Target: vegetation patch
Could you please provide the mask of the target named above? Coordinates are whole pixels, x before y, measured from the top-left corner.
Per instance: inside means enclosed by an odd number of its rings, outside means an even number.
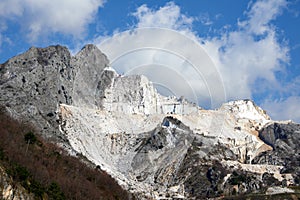
[[[45,141],[37,132],[33,127],[27,124],[21,123],[16,120],[12,119],[0,108],[0,165],[4,167],[9,175],[13,178],[14,184],[20,183],[29,193],[34,194],[35,199],[48,199],[53,200],[76,199],[121,199],[129,199],[129,194],[119,186],[115,180],[106,173],[95,166],[95,168],[89,167],[77,158],[70,156],[61,148],[52,143]]]

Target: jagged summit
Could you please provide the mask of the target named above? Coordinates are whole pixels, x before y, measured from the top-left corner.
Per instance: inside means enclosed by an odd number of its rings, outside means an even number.
[[[261,122],[265,123],[270,120],[272,120],[270,118],[263,109],[262,109],[255,104],[254,101],[247,99],[243,100],[237,100],[228,102],[223,104],[220,108],[220,110],[225,110],[234,114],[235,114],[236,117],[240,118],[244,118],[252,120],[263,121]]]
[[[87,64],[97,66],[98,64],[98,67],[102,67],[103,65],[104,61],[105,63],[109,63],[107,58],[96,46],[92,44],[87,44],[89,45],[85,45],[75,56],[74,59],[78,61],[79,59],[84,65]],[[100,69],[102,70],[104,68]]]
[[[53,61],[57,61],[62,62],[66,66],[70,60],[71,56],[69,50],[65,47],[58,45],[55,46],[50,46],[46,48],[42,48],[32,47],[29,50],[22,54],[14,57],[10,59],[1,65],[0,69],[1,79],[0,79],[2,83],[26,72],[34,70],[38,67],[43,66],[56,65],[59,63]]]
[[[0,102],[13,117],[32,122],[45,137],[54,139],[76,155],[82,155],[117,179],[120,184],[129,191],[136,194],[138,199],[181,198],[193,198],[200,199],[232,194],[233,188],[237,193],[263,192],[276,180],[280,184],[298,184],[300,171],[297,162],[299,153],[297,148],[300,129],[298,125],[272,121],[268,115],[251,100],[241,100],[224,103],[218,110],[205,110],[181,98],[163,96],[157,93],[151,82],[143,75],[121,76],[112,69],[106,56],[94,45],[87,45],[73,57],[67,48],[58,45],[45,48],[32,48],[23,54],[15,56],[0,66]]]
[[[86,107],[91,107],[96,108],[95,103],[97,93],[97,86],[104,68],[109,66],[109,62],[104,54],[94,45],[86,45],[77,55],[72,56],[67,48],[59,45],[40,48],[32,47],[26,52],[10,59],[1,65],[0,78],[1,87],[0,103],[6,106],[10,113],[17,117],[25,116],[26,119],[38,125],[39,129],[47,136],[52,137],[61,135],[58,129],[58,108],[59,104],[76,105]]]
[[[101,52],[97,46],[93,44],[86,44],[80,51],[81,53],[84,52],[88,54],[90,52],[96,52],[94,51],[98,52]]]

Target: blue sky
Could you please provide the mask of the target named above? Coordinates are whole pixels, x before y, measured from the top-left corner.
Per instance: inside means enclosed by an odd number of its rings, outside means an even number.
[[[85,43],[95,43],[111,60],[113,54],[119,50],[121,41],[123,46],[135,46],[138,38],[139,45],[150,45],[153,49],[131,53],[114,62],[112,66],[116,68],[122,73],[145,73],[154,83],[158,83],[156,79],[168,79],[168,81],[159,83],[179,95],[188,89],[177,83],[181,80],[186,81],[186,85],[194,91],[198,104],[206,108],[214,107],[211,99],[219,99],[215,102],[249,98],[252,99],[267,112],[274,119],[291,119],[300,123],[300,113],[299,109],[300,97],[300,0],[266,0],[262,1],[228,0],[175,1],[103,0],[0,0],[0,63],[4,62],[11,57],[25,51],[31,46],[45,47],[50,45],[59,44],[67,46],[74,55]],[[148,27],[163,28],[170,38],[163,37],[163,33],[159,31],[149,36],[149,32],[138,31],[129,33],[124,31]],[[189,44],[190,40],[197,43],[202,52],[198,54],[188,49],[180,51],[182,44]],[[214,71],[207,71],[195,60],[205,60],[207,56],[213,64]],[[194,73],[190,69],[191,65],[201,68],[202,77],[203,81],[191,78]],[[222,81],[223,96],[218,96],[219,89],[210,82],[218,83]],[[137,66],[147,66],[134,70],[127,68],[129,64]],[[159,48],[166,47],[167,56],[162,51],[152,52]],[[190,39],[178,41],[178,34]],[[174,76],[170,77],[159,75],[170,73],[174,71]],[[210,77],[210,72],[217,73],[217,76]],[[174,57],[176,52],[182,52],[180,56]],[[172,35],[171,30],[176,31],[177,35]],[[156,40],[152,45],[149,42]],[[143,60],[148,62],[143,65]],[[122,37],[126,39],[125,43]],[[177,64],[182,61],[181,65]]]

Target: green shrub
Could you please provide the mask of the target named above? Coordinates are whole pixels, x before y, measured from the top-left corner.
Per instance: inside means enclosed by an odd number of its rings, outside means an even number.
[[[111,199],[128,199],[128,193],[120,187],[114,179],[100,169],[96,170],[80,161],[81,160],[70,155],[61,148],[52,143],[44,140],[35,132],[33,127],[19,122],[0,112],[0,146],[5,154],[4,159],[0,161],[5,170],[12,178],[14,184],[20,184],[29,192],[35,195],[35,199]],[[30,147],[26,144],[33,144]],[[87,177],[92,177],[88,181]],[[57,183],[48,185],[52,182]],[[83,156],[80,158],[85,160]]]
[[[25,138],[26,143],[34,144],[37,140],[36,136],[31,132],[26,133],[24,136],[24,140]]]
[[[66,199],[65,196],[61,190],[58,184],[54,182],[52,182],[49,186],[47,192],[48,195],[50,200],[64,200]]]
[[[30,183],[29,187],[28,185],[28,190],[33,193],[34,193],[35,197],[39,197],[42,198],[44,193],[45,193],[45,190],[43,186],[38,182],[34,180],[33,179]]]
[[[26,181],[27,179],[28,177],[29,179],[30,174],[26,168],[21,166],[17,164],[16,164],[13,172],[13,176],[19,180],[22,181]]]

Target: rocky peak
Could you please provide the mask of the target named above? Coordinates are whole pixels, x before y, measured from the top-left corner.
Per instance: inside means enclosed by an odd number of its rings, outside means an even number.
[[[57,59],[58,59],[65,62],[67,65],[66,61],[69,61],[71,57],[70,53],[67,47],[58,45],[54,45],[56,46],[51,46],[44,48],[31,47],[25,54],[24,57],[28,56],[29,60],[30,58],[34,59],[36,58],[40,65],[46,65],[48,64],[50,60]]]
[[[53,67],[61,65],[68,66],[70,65],[71,56],[69,50],[63,46],[58,45],[54,46],[51,46],[44,48],[31,47],[29,50],[24,53],[14,57],[8,60],[8,61],[1,65],[0,70],[0,78],[1,84],[9,80],[14,78],[19,75],[24,73],[33,71],[37,68],[45,68],[46,66]]]
[[[92,52],[100,52],[100,51],[97,47],[96,45],[92,44],[87,44],[81,49],[80,53],[83,54],[81,53],[86,53],[87,55],[91,53]]]
[[[107,67],[109,62],[107,58],[96,46],[92,44],[87,44],[89,45],[86,45],[77,53],[73,59],[75,62],[79,62],[80,67],[90,65],[100,68],[101,68],[102,71],[104,67]],[[103,63],[106,63],[106,65],[103,65]]]
[[[24,53],[10,59],[0,66],[0,103],[6,107],[12,115],[28,119],[35,124],[47,135],[59,135],[58,124],[58,105],[63,104],[94,108],[98,99],[97,86],[104,68],[108,66],[108,61],[105,55],[94,45],[86,45],[76,56],[72,57],[68,49],[59,45],[40,48],[32,47]]]
[[[226,103],[221,106],[220,110],[223,110],[229,112],[233,114],[238,118],[242,119],[246,119],[258,121],[265,123],[270,120],[270,118],[266,113],[264,110],[259,107],[251,100],[247,100],[249,99],[245,100],[239,100],[233,101]]]
[[[257,186],[265,184],[260,175],[254,175],[258,171],[265,173],[270,166],[254,166],[253,163],[269,163],[269,157],[277,159],[279,151],[289,152],[299,156],[297,149],[299,138],[299,126],[276,124],[269,126],[272,122],[267,114],[251,100],[242,100],[225,103],[219,110],[205,110],[184,100],[179,100],[175,97],[164,97],[158,94],[152,84],[146,77],[138,75],[126,76],[121,76],[109,67],[109,62],[105,55],[94,45],[86,45],[79,53],[72,57],[66,47],[54,46],[46,48],[33,48],[1,65],[0,72],[0,104],[12,113],[35,124],[41,133],[49,137],[59,138],[63,145],[69,147],[71,151],[82,155],[109,173],[115,178],[127,189],[144,197],[155,199],[171,197],[194,197],[198,199],[220,196],[222,191],[230,195],[233,186],[242,192],[257,191]],[[293,155],[289,154],[290,156],[272,163],[289,167],[285,163],[299,166],[297,157],[286,162]],[[255,178],[248,176],[256,184],[242,182],[238,179],[246,173],[241,170],[251,173]],[[277,175],[281,175],[279,169],[283,166],[275,166]],[[299,168],[291,169],[299,173]]]
[[[89,44],[82,48],[80,52],[73,57],[71,61],[71,65],[75,68],[74,71],[75,75],[73,85],[73,105],[92,108],[96,108],[100,104],[99,102],[102,97],[98,96],[101,92],[98,91],[99,87],[98,87],[100,80],[101,82],[101,77],[103,70],[109,66],[109,62],[106,56],[94,45]]]

